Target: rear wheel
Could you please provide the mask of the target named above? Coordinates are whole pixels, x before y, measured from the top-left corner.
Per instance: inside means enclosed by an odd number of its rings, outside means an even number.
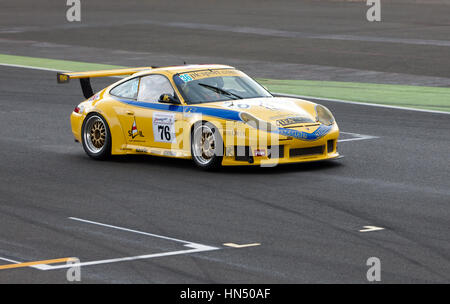
[[[105,159],[109,157],[111,153],[111,137],[109,128],[107,123],[105,119],[99,114],[95,113],[90,115],[86,117],[83,123],[82,130],[82,144],[85,151],[89,156],[95,159]]]
[[[208,122],[202,122],[200,123],[196,123],[193,129],[191,140],[191,150],[192,158],[195,164],[199,167],[206,170],[211,170],[219,168],[221,165],[223,157],[223,142],[218,130],[214,125]]]

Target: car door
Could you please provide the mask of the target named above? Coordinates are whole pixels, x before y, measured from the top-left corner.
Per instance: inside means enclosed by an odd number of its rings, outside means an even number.
[[[162,94],[169,94],[176,96],[173,87],[165,75],[154,74],[141,77],[137,99],[137,105],[140,109],[135,111],[136,120],[142,122],[141,128],[144,136],[148,136],[150,140],[146,143],[148,147],[167,149],[175,152],[183,147],[182,137],[183,125],[183,106],[180,104],[170,104],[157,102]],[[164,155],[168,155],[169,151],[164,151]]]
[[[143,134],[138,128],[138,124],[135,117],[136,107],[132,104],[135,104],[137,98],[140,78],[136,77],[121,83],[108,92],[111,96],[119,101],[118,105],[114,107],[116,113],[121,125],[127,145],[132,144],[139,146],[145,146],[148,139]]]

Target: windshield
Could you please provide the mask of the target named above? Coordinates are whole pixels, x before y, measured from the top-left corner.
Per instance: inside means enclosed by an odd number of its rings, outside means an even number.
[[[195,104],[222,101],[249,98],[258,98],[271,97],[273,96],[260,85],[242,72],[232,69],[221,69],[219,70],[207,70],[191,72],[174,75],[174,81],[187,104]]]

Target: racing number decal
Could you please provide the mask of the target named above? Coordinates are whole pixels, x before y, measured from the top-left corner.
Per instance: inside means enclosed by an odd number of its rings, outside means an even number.
[[[170,131],[170,127],[168,126],[158,125],[158,131],[160,135],[160,140],[162,141],[166,141],[170,142],[172,137]]]
[[[166,113],[158,112],[153,113],[153,130],[154,140],[157,142],[161,142],[176,143],[175,128],[175,114]]]
[[[185,82],[188,82],[193,80],[193,79],[190,75],[186,73],[187,74],[182,74],[178,76]]]

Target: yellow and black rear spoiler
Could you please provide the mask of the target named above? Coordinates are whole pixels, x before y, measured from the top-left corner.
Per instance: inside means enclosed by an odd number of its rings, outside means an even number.
[[[138,67],[134,68],[129,68],[119,69],[105,70],[93,71],[81,72],[77,72],[57,73],[57,83],[68,83],[72,79],[80,79],[80,83],[82,88],[83,94],[85,98],[89,98],[94,94],[92,88],[90,81],[90,77],[106,77],[117,76],[130,75],[139,72],[152,69],[156,67]]]

